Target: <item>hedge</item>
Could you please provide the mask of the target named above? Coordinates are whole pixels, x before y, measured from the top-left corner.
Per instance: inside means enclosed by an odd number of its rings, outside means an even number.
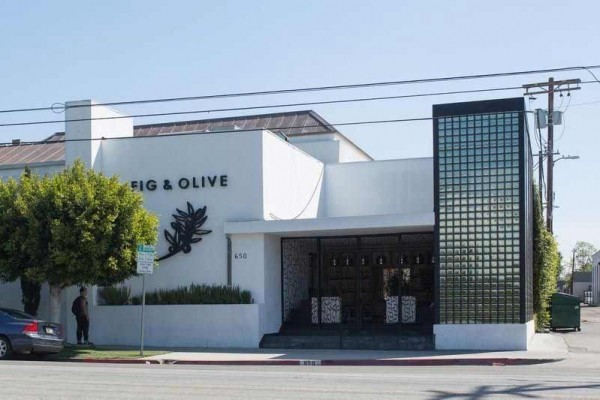
[[[250,304],[252,300],[250,291],[246,290],[242,290],[237,286],[230,287],[225,285],[190,284],[190,286],[184,287],[184,286],[173,289],[159,289],[146,293],[146,305],[174,305],[197,304]],[[139,295],[129,297],[129,289],[125,287],[113,288],[100,288],[98,294],[102,301],[99,301],[99,305],[141,305],[143,296]]]

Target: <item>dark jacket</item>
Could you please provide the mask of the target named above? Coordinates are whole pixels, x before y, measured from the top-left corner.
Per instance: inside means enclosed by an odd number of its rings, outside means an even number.
[[[78,317],[82,317],[89,318],[88,307],[88,302],[86,297],[80,295],[77,299],[78,299],[78,311],[77,315]]]

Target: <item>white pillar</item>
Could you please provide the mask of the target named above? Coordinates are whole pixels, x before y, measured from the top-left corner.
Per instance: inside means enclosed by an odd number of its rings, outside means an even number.
[[[65,114],[65,139],[67,140],[65,148],[65,156],[66,164],[71,165],[78,157],[89,167],[100,170],[102,169],[102,138],[133,137],[133,122],[130,117],[116,110],[106,106],[94,106],[97,102],[90,100],[77,101],[67,102]]]

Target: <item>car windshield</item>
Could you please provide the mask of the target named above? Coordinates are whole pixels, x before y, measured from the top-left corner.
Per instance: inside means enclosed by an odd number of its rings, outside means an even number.
[[[35,319],[35,317],[20,311],[9,309],[0,309],[1,312],[6,314],[14,318],[21,319]]]

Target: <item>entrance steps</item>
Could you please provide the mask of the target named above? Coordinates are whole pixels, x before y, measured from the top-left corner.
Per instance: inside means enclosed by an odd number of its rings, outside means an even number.
[[[364,350],[434,350],[434,338],[432,334],[401,333],[389,334],[379,334],[376,332],[367,333],[363,332],[335,332],[331,331],[319,332],[309,331],[311,332],[283,332],[264,335],[260,344],[260,348],[278,349],[341,349]]]

